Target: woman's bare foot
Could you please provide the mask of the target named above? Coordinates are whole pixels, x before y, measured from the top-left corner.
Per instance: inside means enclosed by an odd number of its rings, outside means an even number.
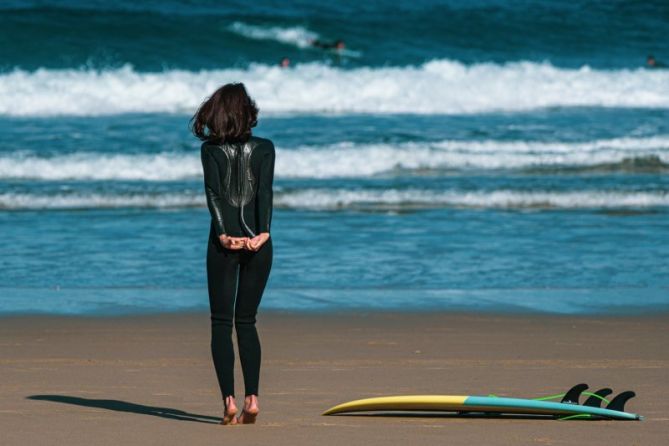
[[[231,424],[232,425],[237,424],[237,418],[235,418],[236,412],[237,414],[237,409],[234,398],[233,396],[227,396],[224,401],[224,405],[225,409],[224,411],[224,415],[220,424],[225,425]]]
[[[250,395],[246,396],[244,406],[240,415],[238,418],[238,422],[242,424],[254,424],[257,416],[259,412],[258,404],[258,400],[256,395]]]

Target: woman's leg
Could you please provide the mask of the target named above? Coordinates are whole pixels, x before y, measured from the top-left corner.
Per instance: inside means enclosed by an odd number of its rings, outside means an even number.
[[[257,312],[271,268],[273,255],[272,241],[271,237],[257,252],[245,251],[240,262],[239,285],[235,308],[235,325],[245,387],[245,396],[258,395],[259,374],[261,358],[261,347],[255,324]]]
[[[211,316],[211,350],[218,381],[223,399],[234,394],[234,351],[231,337],[239,260],[239,253],[223,248],[216,236],[212,226],[210,233],[207,255],[207,266],[208,288]]]

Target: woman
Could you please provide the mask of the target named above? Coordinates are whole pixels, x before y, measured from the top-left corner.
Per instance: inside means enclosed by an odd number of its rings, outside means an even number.
[[[211,349],[215,368],[224,403],[224,414],[221,424],[254,423],[258,412],[258,388],[261,354],[260,344],[255,325],[257,310],[270,272],[273,254],[270,233],[273,194],[272,189],[275,155],[273,142],[251,135],[251,130],[257,123],[258,109],[241,82],[224,85],[202,104],[191,120],[191,130],[202,141],[201,156],[204,175],[204,187],[211,220],[207,254],[208,289],[211,313]],[[236,419],[237,408],[234,398],[234,351],[231,337],[233,321],[237,335],[238,348],[245,386],[245,401],[240,416]]]

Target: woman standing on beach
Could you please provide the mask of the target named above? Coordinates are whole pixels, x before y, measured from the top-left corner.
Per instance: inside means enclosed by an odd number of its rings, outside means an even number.
[[[241,82],[223,85],[202,104],[191,120],[191,130],[202,141],[201,152],[206,200],[211,216],[207,255],[208,290],[211,314],[211,347],[214,364],[224,404],[223,424],[254,423],[258,412],[258,387],[261,356],[261,347],[255,324],[257,311],[271,268],[273,254],[270,233],[273,193],[272,189],[275,155],[273,143],[269,140],[251,135],[251,130],[257,123],[258,109]],[[232,341],[233,321],[235,327],[245,387],[245,400],[241,415],[235,419],[237,409],[234,398],[234,353]]]

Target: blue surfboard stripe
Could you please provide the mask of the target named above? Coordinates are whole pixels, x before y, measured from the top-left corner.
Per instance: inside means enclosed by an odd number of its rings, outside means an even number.
[[[559,414],[586,414],[616,419],[639,420],[640,416],[636,414],[611,410],[603,408],[555,402],[534,400],[515,398],[476,396],[470,396],[464,402],[465,406],[482,406],[500,408],[509,408],[538,410],[552,412]]]

